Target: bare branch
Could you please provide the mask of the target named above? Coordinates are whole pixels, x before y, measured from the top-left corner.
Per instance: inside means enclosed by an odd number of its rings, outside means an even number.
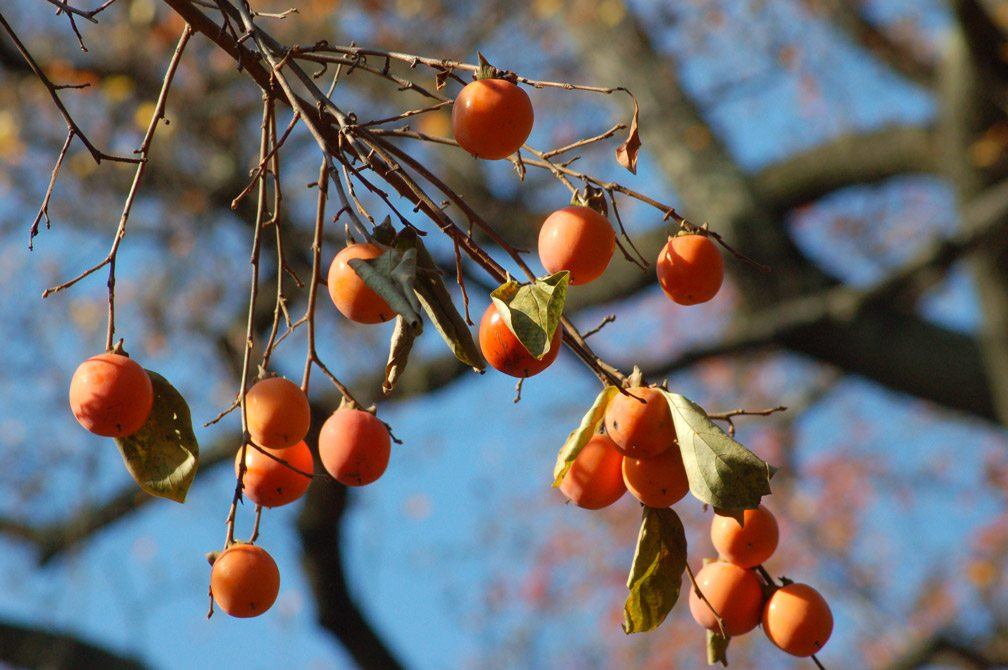
[[[38,213],[30,226],[28,249],[33,250],[33,240],[38,234],[38,228],[42,218],[45,218],[46,224],[46,229],[50,229],[50,221],[48,213],[48,208],[54,189],[57,177],[75,133],[73,129],[69,129],[67,135],[67,137],[59,153],[51,174],[50,180]]]
[[[140,159],[116,156],[104,153],[95,147],[73,118],[62,102],[57,91],[57,87],[46,75],[22,42],[15,31],[6,20],[2,13],[0,13],[0,24],[12,39],[18,51],[36,76],[43,84],[49,92],[52,99],[62,115],[68,127],[82,142],[89,151],[97,164],[104,160],[129,163],[139,163]]]
[[[847,0],[822,0],[816,5],[823,6],[831,23],[849,36],[853,42],[862,46],[878,59],[909,80],[926,88],[934,88],[936,81],[936,63],[925,55],[917,45],[895,38],[887,31],[868,20],[865,15],[864,2]]]
[[[790,156],[783,161],[767,167],[753,177],[754,189],[766,203],[783,212],[806,203],[813,202],[827,194],[849,186],[875,183],[894,176],[910,173],[935,173],[938,169],[935,153],[937,139],[935,129],[928,127],[891,126],[877,130],[840,136],[822,145]]]

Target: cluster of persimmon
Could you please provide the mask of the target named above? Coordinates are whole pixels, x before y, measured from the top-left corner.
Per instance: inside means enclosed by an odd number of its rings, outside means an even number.
[[[538,254],[542,266],[551,274],[566,270],[569,274],[569,285],[583,285],[600,277],[608,267],[615,248],[615,232],[607,217],[589,206],[573,204],[555,211],[545,219],[538,236]],[[683,305],[698,304],[712,299],[720,289],[724,277],[723,259],[715,244],[707,235],[699,233],[684,233],[670,238],[659,255],[656,265],[659,284],[671,300]],[[488,363],[501,372],[520,378],[532,376],[546,369],[555,359],[559,348],[560,328],[554,332],[548,351],[540,359],[530,353],[512,331],[492,302],[482,317],[479,328],[479,339],[482,352]]]
[[[535,112],[529,97],[522,88],[507,79],[488,76],[469,83],[458,94],[453,104],[452,123],[454,137],[459,146],[476,158],[502,161],[517,152],[531,133]],[[616,238],[612,224],[604,214],[585,204],[572,204],[552,212],[544,221],[539,232],[537,249],[540,263],[549,274],[568,271],[570,285],[584,285],[600,277],[607,268],[614,253]],[[705,232],[684,232],[669,239],[661,251],[655,265],[660,286],[673,301],[686,306],[711,300],[720,289],[724,274],[723,259],[715,244]],[[373,242],[350,243],[337,254],[329,268],[327,283],[330,295],[338,310],[346,317],[360,323],[378,323],[391,320],[396,314],[385,301],[358,276],[349,263],[353,259],[372,260],[382,255],[383,247]],[[515,335],[492,302],[483,314],[479,326],[479,343],[484,357],[491,366],[504,373],[521,378],[537,374],[551,365],[559,352],[560,328],[553,333],[548,351],[540,357],[531,354]]]
[[[775,517],[764,505],[743,511],[742,523],[733,516],[715,514],[710,529],[711,540],[719,555],[719,560],[708,561],[695,575],[697,588],[704,595],[702,600],[696,589],[690,590],[689,605],[692,616],[702,626],[716,634],[731,637],[742,635],[761,625],[766,636],[775,646],[789,654],[800,657],[812,656],[821,650],[833,631],[833,618],[829,605],[819,592],[807,584],[783,580],[784,586],[778,586],[762,568],[762,564],[773,554],[778,544],[779,530]]]
[[[283,377],[266,377],[256,382],[245,395],[245,408],[248,432],[251,442],[237,452],[235,462],[235,475],[241,477],[244,495],[252,502],[263,507],[276,507],[292,503],[305,493],[311,481],[315,463],[312,453],[305,441],[310,425],[311,415],[308,399],[301,387]],[[363,486],[376,481],[387,469],[391,451],[391,439],[387,427],[372,413],[351,407],[341,407],[331,414],[322,425],[318,438],[318,455],[324,470],[337,481],[348,486]],[[263,548],[247,543],[234,543],[219,554],[212,556],[211,593],[218,607],[234,617],[257,617],[271,607],[279,592],[279,571],[271,556]]]
[[[781,650],[796,656],[809,656],[819,651],[832,633],[833,619],[827,602],[816,590],[806,584],[787,582],[780,588],[763,576],[762,563],[771,557],[779,541],[778,523],[770,511],[762,505],[742,512],[742,525],[734,516],[715,514],[709,534],[721,560],[708,562],[696,573],[696,584],[704,598],[691,589],[688,605],[695,620],[707,629],[730,638],[747,633],[761,623],[766,636]],[[653,387],[638,386],[612,397],[605,410],[603,422],[605,433],[595,433],[579,452],[558,488],[573,503],[585,509],[599,509],[613,504],[628,491],[642,504],[654,508],[668,508],[686,496],[689,485],[669,406],[663,394]]]
[[[637,385],[613,397],[606,407],[604,418],[605,433],[594,434],[577,455],[559,486],[562,493],[573,503],[587,509],[599,509],[613,504],[628,491],[642,504],[657,508],[669,507],[683,498],[690,489],[668,404],[661,392],[651,387]]]
[[[655,390],[638,386],[611,403],[606,415],[606,434],[596,434],[580,454],[560,488],[582,507],[596,508],[611,504],[628,489],[644,504],[659,507],[671,505],[685,495],[688,485],[665,400]],[[235,470],[247,499],[262,507],[277,507],[294,502],[306,492],[315,469],[314,456],[305,441],[311,418],[306,391],[288,379],[263,377],[246,390],[243,407],[249,441],[235,455]],[[141,430],[150,415],[156,396],[148,373],[119,349],[88,358],[76,371],[70,384],[70,403],[75,417],[86,429],[98,435],[122,438]],[[453,103],[452,126],[457,145],[479,159],[503,160],[517,152],[531,133],[535,114],[529,96],[511,80],[483,75],[463,88]],[[615,250],[616,234],[606,214],[579,202],[550,213],[543,223],[538,238],[538,259],[549,274],[567,271],[570,285],[583,285],[603,275]],[[390,436],[387,427],[370,412],[343,406],[327,419],[319,432],[317,453],[325,472],[348,487],[372,483],[384,473],[390,458]],[[256,616],[268,610],[279,593],[279,570],[267,551],[250,543],[236,542],[212,556],[211,593],[222,610],[236,617]],[[721,286],[724,265],[719,251],[705,232],[685,232],[669,239],[656,262],[658,280],[665,293],[678,304],[694,304],[712,299]],[[354,322],[375,325],[395,318],[395,310],[352,268],[351,259],[374,260],[385,252],[383,245],[370,241],[347,244],[332,260],[326,279],[329,294],[338,311]],[[484,357],[494,368],[521,379],[541,372],[555,360],[560,348],[561,327],[555,329],[547,352],[538,358],[523,346],[494,304],[489,305],[479,324],[479,344]]]

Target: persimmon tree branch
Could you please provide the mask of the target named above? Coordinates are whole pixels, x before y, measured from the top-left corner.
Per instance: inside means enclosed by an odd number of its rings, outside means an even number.
[[[1008,632],[1003,628],[997,628],[986,635],[979,637],[968,636],[953,630],[942,630],[924,638],[913,645],[897,658],[884,666],[881,670],[916,670],[940,663],[944,666],[971,669],[999,668],[1008,665]]]
[[[885,28],[878,26],[865,16],[865,3],[859,0],[826,0],[817,4],[823,8],[830,23],[848,35],[852,41],[866,49],[877,59],[907,79],[925,88],[934,88],[936,84],[936,63],[911,42],[894,38]]]
[[[322,151],[351,170],[355,177],[364,180],[360,169],[352,166],[352,161],[360,161],[401,195],[412,201],[430,220],[471,258],[499,282],[505,281],[509,276],[498,263],[476,244],[472,237],[454,222],[410,175],[401,169],[398,161],[406,162],[425,179],[432,181],[433,175],[424,166],[400,153],[394,158],[396,148],[370,133],[368,129],[351,123],[350,119],[290,57],[290,52],[256,25],[250,11],[222,0],[218,4],[230,21],[240,22],[246,34],[252,38],[271,70],[271,77],[283,92],[283,97],[303,120]],[[601,364],[577,335],[571,335],[565,340],[585,363],[589,365],[605,383],[619,383],[619,372]],[[504,243],[503,248],[530,278],[534,276],[516,251]],[[492,236],[494,230],[479,218],[470,216],[469,222],[479,225]],[[220,44],[230,39],[227,31],[217,28],[215,40]],[[240,49],[236,39],[226,50],[237,55]],[[446,187],[440,191],[460,203],[460,198]],[[370,182],[364,181],[365,185],[391,204]],[[165,0],[174,7],[175,0]],[[336,129],[330,125],[333,119],[336,123]],[[309,100],[301,99],[302,92]]]
[[[938,138],[934,127],[888,126],[877,130],[842,135],[816,147],[793,154],[781,161],[764,168],[752,177],[754,188],[760,198],[782,213],[850,186],[874,184],[895,176],[910,174],[936,174],[939,168],[936,152]]]
[[[29,626],[11,621],[0,621],[0,660],[13,667],[44,668],[51,670],[146,670],[149,666],[136,659],[114,653],[71,634]]]
[[[1001,162],[978,161],[974,150],[991,129],[1008,122],[1008,118],[999,97],[991,92],[1008,86],[1008,68],[997,58],[992,62],[991,46],[974,42],[992,38],[1000,45],[1004,40],[981,6],[968,0],[954,2],[958,22],[951,34],[941,72],[943,155],[942,166],[960,204],[968,204],[994,182],[1008,177],[1008,168]],[[991,389],[992,404],[1002,423],[1008,423],[1008,380],[1004,373],[1008,366],[1008,244],[1003,236],[992,240],[970,260],[982,312],[979,336],[985,378]],[[979,222],[964,215],[959,222],[960,228],[968,233],[976,228]]]
[[[816,328],[860,331],[876,320],[923,334],[935,345],[942,344],[942,349],[909,347],[904,351],[892,338],[884,349],[874,345],[880,356],[890,357],[902,369],[919,365],[926,371],[931,352],[939,350],[946,356],[953,356],[959,371],[953,384],[944,374],[941,383],[930,382],[916,374],[914,386],[889,384],[895,388],[941,404],[991,420],[997,420],[992,402],[980,400],[990,394],[982,375],[976,375],[980,368],[979,343],[970,336],[954,333],[924,322],[905,310],[901,313],[887,308],[892,302],[909,306],[956,262],[986,248],[994,241],[1003,239],[1008,232],[1008,185],[1007,181],[987,190],[962,209],[962,217],[968,224],[951,235],[924,246],[906,262],[875,282],[866,286],[838,285],[818,293],[786,301],[738,322],[726,338],[691,350],[664,364],[655,360],[647,367],[662,375],[671,374],[708,358],[739,353],[792,342],[797,350],[822,353],[822,360],[839,364],[840,350],[834,360],[819,348],[825,344],[819,337],[802,344],[800,335],[814,333]],[[880,371],[869,376],[878,379],[884,373]],[[870,370],[858,370],[866,375]]]
[[[48,92],[53,102],[63,117],[69,130],[85,145],[95,162],[99,163],[103,160],[128,163],[139,163],[141,159],[112,155],[98,149],[91,141],[70,113],[64,104],[58,92],[58,86],[52,82],[39,65],[13,28],[7,21],[4,15],[0,12],[0,27],[2,27],[14,44],[18,52],[38,79],[44,86]]]
[[[29,519],[0,518],[0,534],[19,540],[34,547],[39,565],[46,565],[66,552],[90,540],[96,533],[132,515],[157,499],[139,490],[134,482],[129,481],[121,490],[102,501],[90,506],[78,509],[65,519],[45,524],[39,524]],[[200,466],[204,471],[224,462],[232,462],[234,458],[234,440],[226,440],[222,443],[200,452]]]
[[[977,339],[928,322],[912,313],[914,305],[897,295],[888,300],[873,301],[858,312],[831,317],[824,305],[802,296],[824,296],[837,285],[795,246],[774,203],[766,202],[752,179],[742,172],[722,145],[715,140],[694,151],[685,140],[691,128],[704,125],[703,115],[680,86],[673,65],[657,53],[633,12],[628,10],[620,25],[605,28],[576,19],[581,2],[563,6],[570,14],[569,26],[599,79],[617,76],[617,70],[642,103],[641,132],[644,146],[677,189],[687,216],[697,210],[711,219],[711,226],[773,269],[768,276],[758,276],[728,265],[742,301],[736,313],[738,340],[711,347],[731,351],[760,342],[770,342],[849,372],[863,375],[890,388],[933,401],[954,409],[997,421]],[[603,41],[608,45],[604,54],[590,47]],[[658,361],[654,361],[655,367],[669,369]]]

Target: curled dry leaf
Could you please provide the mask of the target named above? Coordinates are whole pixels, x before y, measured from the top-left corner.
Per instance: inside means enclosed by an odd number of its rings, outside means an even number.
[[[707,659],[708,665],[720,664],[726,667],[728,666],[727,651],[731,638],[720,635],[720,633],[706,629],[706,639]]]
[[[422,321],[412,325],[406,321],[402,315],[397,315],[395,326],[390,341],[390,351],[388,361],[385,368],[385,379],[382,385],[383,393],[387,395],[393,390],[399,377],[405,369],[414,341],[423,331]]]
[[[640,140],[638,127],[639,115],[639,105],[634,95],[630,94],[633,100],[634,106],[634,111],[627,138],[615,151],[615,156],[618,163],[633,174],[636,174],[636,169],[638,152],[642,145]]]

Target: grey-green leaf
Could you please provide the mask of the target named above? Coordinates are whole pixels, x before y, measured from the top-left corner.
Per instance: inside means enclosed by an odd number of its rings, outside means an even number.
[[[770,494],[770,480],[775,470],[764,461],[730,437],[712,421],[701,407],[682,395],[663,391],[671,411],[691,491],[695,497],[725,513],[735,510],[750,509],[758,506],[762,496]]]
[[[420,306],[414,292],[416,273],[416,249],[409,249],[402,251],[392,248],[384,251],[381,256],[373,259],[352,259],[347,262],[367,285],[373,290],[398,314],[402,315],[411,326],[420,323]]]
[[[642,522],[634,557],[627,583],[629,594],[625,604],[623,630],[628,634],[653,630],[662,623],[678,599],[687,559],[687,544],[683,524],[675,511],[670,508],[661,509],[644,507]]]
[[[154,388],[154,397],[152,411],[146,422],[137,432],[125,437],[115,439],[129,472],[144,491],[152,495],[183,503],[197,470],[199,461],[199,447],[193,431],[189,407],[182,395],[163,377],[155,372],[147,370]]]
[[[598,395],[590,409],[583,417],[578,427],[569,434],[564,444],[559,451],[554,470],[554,479],[553,486],[558,487],[566,475],[578,454],[596,432],[604,417],[605,410],[611,398],[620,391],[614,386],[606,386]]]
[[[420,239],[416,234],[412,233],[411,238],[416,250],[416,276],[414,290],[422,307],[443,339],[448,344],[456,358],[461,362],[479,372],[485,370],[486,364],[467,324],[456,308],[446,287],[439,269]]]
[[[491,297],[506,324],[530,354],[540,359],[550,351],[552,337],[559,326],[565,304],[567,287],[569,280],[569,272],[565,270],[544,278],[537,279],[529,284],[519,284],[513,281],[506,282],[491,293]]]

